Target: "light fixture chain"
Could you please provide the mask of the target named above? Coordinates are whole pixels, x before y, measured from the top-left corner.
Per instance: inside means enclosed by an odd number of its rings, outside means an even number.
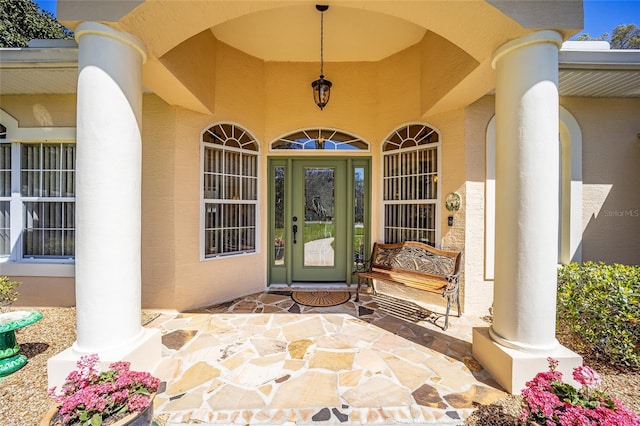
[[[324,45],[323,40],[324,38],[323,33],[324,33],[323,29],[324,25],[323,24],[324,12],[321,12],[321,42],[320,49],[321,65],[321,69],[320,71],[321,77],[324,75],[323,70],[323,43]]]
[[[316,9],[321,12],[320,23],[320,74],[319,79],[313,81],[311,85],[313,89],[314,100],[317,106],[322,110],[328,103],[330,95],[330,90],[332,86],[331,81],[324,79],[324,12],[328,9],[329,5],[316,5]]]

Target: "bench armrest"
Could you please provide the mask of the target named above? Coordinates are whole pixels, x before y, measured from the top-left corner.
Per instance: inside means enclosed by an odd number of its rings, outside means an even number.
[[[451,295],[449,294],[454,294],[458,291],[459,281],[459,272],[455,274],[447,274],[446,273],[445,278],[447,282],[447,287],[443,295],[444,296]]]
[[[356,262],[355,270],[351,273],[365,272],[367,272],[371,271],[371,259],[367,259],[359,262]]]

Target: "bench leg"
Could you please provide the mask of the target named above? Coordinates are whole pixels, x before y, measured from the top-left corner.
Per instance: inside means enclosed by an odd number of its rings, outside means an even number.
[[[359,294],[361,282],[361,278],[359,277],[358,276],[358,281],[356,295],[355,302],[359,302]]]
[[[447,297],[446,295],[447,300],[447,304],[445,318],[445,323],[443,329],[443,331],[446,331],[448,327],[449,315],[452,302],[451,297],[449,294]]]

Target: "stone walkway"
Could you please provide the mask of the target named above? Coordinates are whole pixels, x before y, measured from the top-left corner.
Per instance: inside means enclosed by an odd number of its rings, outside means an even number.
[[[487,404],[507,396],[471,355],[471,331],[473,326],[488,326],[481,319],[454,316],[446,333],[430,322],[404,320],[386,313],[370,295],[362,295],[359,304],[351,301],[335,307],[311,308],[294,303],[288,291],[255,294],[229,303],[175,315],[162,315],[146,326],[161,329],[164,348],[162,361],[154,373],[165,382],[155,400],[155,415],[168,425],[193,424],[346,424],[396,424],[461,425],[477,404]]]

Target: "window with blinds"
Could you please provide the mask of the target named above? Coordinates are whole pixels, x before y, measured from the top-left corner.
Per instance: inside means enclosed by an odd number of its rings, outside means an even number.
[[[5,126],[0,123],[0,256],[9,256],[11,249],[11,237],[10,212],[11,190],[11,145],[7,139],[7,130]]]
[[[204,132],[202,138],[202,187],[204,227],[204,258],[211,258],[252,252],[256,252],[256,231],[258,194],[258,144],[249,132],[236,125],[224,123],[215,125]]]
[[[383,144],[383,169],[384,239],[386,244],[407,241],[419,241],[435,246],[436,240],[437,208],[439,204],[438,190],[439,168],[439,135],[434,129],[422,124],[410,124],[395,130]]]
[[[20,194],[23,207],[22,236],[22,257],[71,258],[75,256],[75,175],[76,153],[75,144],[63,143],[58,144],[40,143],[20,144]]]

